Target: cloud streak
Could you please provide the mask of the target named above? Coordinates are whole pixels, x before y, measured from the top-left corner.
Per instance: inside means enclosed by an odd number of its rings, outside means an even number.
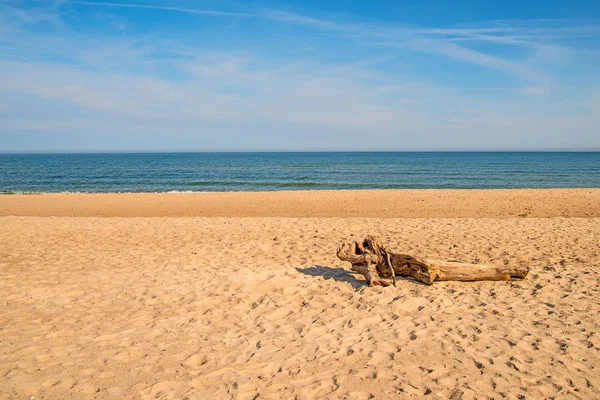
[[[568,26],[546,26],[549,21],[543,20],[542,26],[529,26],[533,21],[492,21],[496,26],[465,28],[434,28],[392,27],[385,25],[364,24],[340,22],[277,10],[259,10],[253,13],[228,12],[164,6],[83,1],[72,1],[71,4],[91,5],[113,7],[145,8],[204,15],[258,18],[335,33],[356,41],[364,45],[372,45],[395,48],[401,48],[424,53],[433,53],[474,65],[496,69],[524,79],[549,82],[550,78],[546,73],[533,67],[525,62],[518,62],[460,45],[459,42],[478,42],[544,48],[548,47],[548,40],[560,38],[600,38],[600,25]],[[570,21],[558,21],[562,24]]]
[[[92,150],[110,142],[110,150],[129,149],[137,142],[139,150],[187,148],[193,150],[264,149],[364,149],[365,139],[398,150],[446,149],[531,148],[548,142],[554,148],[600,148],[600,140],[594,133],[600,121],[599,112],[600,79],[592,77],[582,84],[576,74],[565,76],[555,73],[563,65],[583,71],[577,46],[554,40],[558,35],[595,37],[594,28],[558,25],[528,26],[528,22],[492,22],[484,26],[428,28],[370,22],[347,22],[259,8],[246,13],[144,4],[75,1],[35,8],[0,7],[0,137],[18,133],[33,138],[48,135],[43,145],[52,150]],[[218,21],[195,36],[177,26],[152,25],[142,32],[111,26],[111,19],[102,14],[105,7],[113,14],[124,8],[193,14],[201,21]],[[244,38],[257,21],[270,21],[262,38]],[[3,140],[0,151],[18,150],[27,140]],[[86,18],[95,14],[97,19],[76,22],[96,25],[88,30],[70,28],[73,19]],[[451,80],[441,80],[452,67],[457,69]],[[586,66],[592,71],[599,61],[593,58]],[[419,71],[437,63],[440,70]],[[578,131],[566,134],[574,124]],[[484,78],[468,76],[481,72]]]
[[[102,2],[80,1],[75,0],[73,1],[69,1],[69,4],[73,4],[104,7],[125,8],[145,9],[152,10],[168,11],[196,15],[223,17],[245,17],[252,16],[252,14],[237,12],[223,11],[199,9],[165,6],[148,5],[131,3],[116,3]]]

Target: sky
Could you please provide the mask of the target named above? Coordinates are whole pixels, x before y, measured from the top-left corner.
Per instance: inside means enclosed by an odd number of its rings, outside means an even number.
[[[111,1],[31,0],[0,0],[0,152],[206,151],[443,150],[600,150],[600,5],[599,1],[369,0],[246,1],[162,0]]]

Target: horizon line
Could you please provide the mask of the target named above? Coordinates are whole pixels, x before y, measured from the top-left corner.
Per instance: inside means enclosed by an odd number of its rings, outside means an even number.
[[[108,150],[74,151],[0,151],[0,155],[85,155],[128,154],[236,154],[253,153],[257,154],[274,153],[600,153],[600,148],[596,149],[509,149],[445,150],[180,150],[160,151],[118,150],[112,151]]]

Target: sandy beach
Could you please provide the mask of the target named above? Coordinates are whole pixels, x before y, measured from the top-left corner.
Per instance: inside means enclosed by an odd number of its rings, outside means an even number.
[[[445,189],[423,190],[365,190],[249,192],[89,194],[0,195],[0,216],[164,217],[327,217],[419,218],[544,217],[600,217],[600,188],[585,189],[517,189],[457,190]]]
[[[2,195],[0,201],[0,399],[180,399],[363,399],[410,398],[455,399],[591,399],[600,397],[600,202],[600,189],[556,189],[548,190],[430,190],[239,193]],[[369,287],[334,255],[340,241],[356,240],[368,233],[379,234],[392,249],[424,257],[494,265],[525,264],[532,268],[527,280],[507,282],[441,282],[428,286],[402,278],[396,287]]]

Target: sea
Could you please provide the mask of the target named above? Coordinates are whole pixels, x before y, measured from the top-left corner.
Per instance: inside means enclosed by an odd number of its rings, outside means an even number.
[[[600,188],[600,152],[286,152],[238,153],[193,153],[27,154],[0,154],[0,193],[113,192],[194,192],[375,189],[432,189],[441,188],[464,189],[541,188]]]

